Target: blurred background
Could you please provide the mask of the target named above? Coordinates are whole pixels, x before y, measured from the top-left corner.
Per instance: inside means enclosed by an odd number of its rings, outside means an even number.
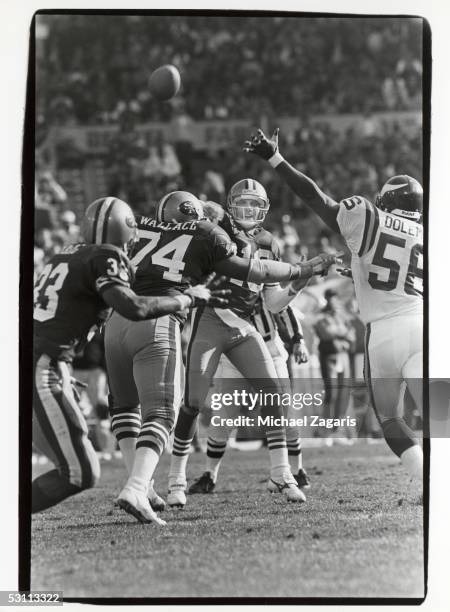
[[[137,212],[151,214],[155,202],[170,190],[185,189],[205,199],[225,204],[227,191],[235,181],[248,176],[260,181],[267,191],[272,204],[265,226],[279,238],[285,260],[294,262],[322,251],[341,249],[343,243],[309,212],[261,161],[241,153],[241,145],[253,128],[260,126],[269,131],[278,125],[281,129],[280,143],[283,154],[337,200],[356,194],[372,199],[386,179],[396,173],[407,173],[422,182],[422,20],[395,18],[355,18],[176,16],[41,15],[36,18],[36,88],[35,273],[40,272],[50,256],[78,238],[79,221],[87,204],[103,195],[114,195],[127,201]],[[316,324],[326,308],[325,289],[335,289],[341,315],[352,330],[351,351],[362,359],[363,337],[351,280],[335,275],[307,291],[297,305],[302,311],[304,331],[311,357],[303,376],[319,372]],[[152,98],[147,83],[152,70],[169,62],[181,71],[182,90],[171,102],[160,102]],[[102,368],[101,349],[91,361],[82,361],[83,367]],[[102,407],[106,401],[104,384],[98,401]]]

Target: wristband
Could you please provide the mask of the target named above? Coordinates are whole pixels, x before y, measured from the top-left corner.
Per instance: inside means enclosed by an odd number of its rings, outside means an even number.
[[[304,264],[299,264],[300,273],[300,277],[299,278],[303,279],[307,278],[307,279],[311,278],[314,274],[314,270],[312,265],[310,264],[302,263]]]
[[[301,342],[304,338],[302,334],[298,333],[291,338],[294,344]]]
[[[174,296],[174,298],[180,305],[180,310],[184,310],[191,307],[194,303],[194,299],[189,295],[185,294],[182,295]]]
[[[275,168],[284,161],[285,161],[281,154],[280,154],[278,150],[268,159],[268,163],[274,168]]]

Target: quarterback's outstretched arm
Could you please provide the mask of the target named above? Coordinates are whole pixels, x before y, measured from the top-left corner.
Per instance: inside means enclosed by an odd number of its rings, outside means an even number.
[[[266,259],[252,259],[244,258],[234,255],[215,264],[215,271],[221,274],[238,280],[242,280],[258,284],[284,282],[310,278],[314,275],[321,275],[326,274],[330,266],[340,261],[339,258],[343,253],[336,253],[335,255],[325,254],[321,254],[308,261],[295,265],[283,262]]]
[[[138,296],[131,288],[118,285],[114,285],[104,290],[102,296],[105,302],[123,317],[134,321],[138,321],[157,318],[169,314],[175,313],[197,305],[206,304],[217,307],[225,307],[229,304],[226,296],[230,291],[218,290],[210,290],[207,285],[199,285],[190,288],[182,294],[174,297],[166,296],[157,297],[149,296]]]
[[[323,192],[313,180],[295,168],[280,155],[278,144],[278,127],[274,133],[271,139],[267,138],[260,128],[255,135],[249,140],[245,142],[243,150],[246,152],[253,153],[270,163],[298,197],[299,196],[334,232],[341,233],[336,219],[339,208],[339,204],[329,196]]]

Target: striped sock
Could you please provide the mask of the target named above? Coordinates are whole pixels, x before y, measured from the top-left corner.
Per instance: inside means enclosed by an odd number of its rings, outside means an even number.
[[[111,429],[117,440],[127,471],[129,476],[131,473],[135,457],[136,447],[136,441],[141,429],[141,415],[140,408],[115,408],[111,410]]]
[[[272,478],[277,479],[281,478],[284,472],[289,472],[290,470],[289,462],[286,444],[286,435],[284,429],[280,428],[281,429],[273,429],[266,431],[266,435],[268,446],[271,470],[270,471]]]
[[[295,438],[287,440],[287,446],[289,462],[290,464],[292,473],[297,474],[300,469],[302,469],[302,457],[301,438]]]
[[[152,416],[149,420],[144,422],[138,437],[136,445],[136,449],[142,448],[144,447],[151,448],[160,456],[163,452],[168,442],[170,430],[164,419],[156,419]]]
[[[196,430],[197,422],[197,416],[198,412],[191,410],[183,405],[180,409],[175,429],[170,468],[169,473],[169,488],[174,484],[186,483],[186,467],[193,438]]]
[[[186,483],[186,470],[192,439],[183,440],[178,438],[175,435],[174,439],[169,474],[169,490],[173,484],[182,484]]]
[[[220,465],[226,449],[227,443],[226,441],[217,441],[210,437],[208,437],[207,442],[207,451],[206,470],[211,473],[211,476],[214,482],[216,482]]]
[[[137,438],[141,428],[141,413],[139,408],[114,408],[111,412],[111,430],[119,443],[122,438]]]

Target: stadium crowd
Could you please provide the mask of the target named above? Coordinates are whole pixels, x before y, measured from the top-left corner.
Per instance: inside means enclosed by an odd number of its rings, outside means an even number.
[[[125,133],[119,132],[103,162],[108,193],[112,193],[128,202],[139,212],[150,214],[155,202],[167,192],[176,189],[188,189],[205,200],[211,199],[225,205],[227,189],[236,181],[245,176],[253,177],[265,186],[271,201],[271,212],[265,224],[282,240],[286,252],[306,253],[308,248],[314,255],[322,245],[324,230],[309,210],[293,197],[288,187],[278,180],[275,173],[254,158],[240,153],[238,147],[213,153],[187,153],[175,143],[162,142],[157,146],[148,147],[137,131],[131,129]],[[373,199],[379,187],[388,177],[401,172],[421,179],[421,130],[410,136],[399,124],[386,131],[375,130],[368,115],[366,134],[350,128],[342,134],[325,125],[313,126],[306,121],[295,133],[283,134],[286,157],[316,179],[321,187],[338,199],[357,194]],[[37,233],[37,245],[47,258],[68,239],[72,239],[77,220],[70,207],[70,198],[45,167],[37,177],[36,187]]]
[[[125,113],[139,121],[166,120],[181,109],[194,119],[258,118],[262,115],[295,116],[299,114],[331,114],[375,111],[382,109],[396,110],[419,109],[421,104],[421,21],[413,19],[376,19],[265,17],[252,18],[229,16],[160,16],[156,17],[81,15],[39,16],[37,35],[37,79],[42,85],[37,109],[38,121],[45,124],[84,124],[117,123]],[[181,93],[168,105],[157,104],[148,91],[148,77],[154,67],[171,62],[181,71],[183,86]]]

